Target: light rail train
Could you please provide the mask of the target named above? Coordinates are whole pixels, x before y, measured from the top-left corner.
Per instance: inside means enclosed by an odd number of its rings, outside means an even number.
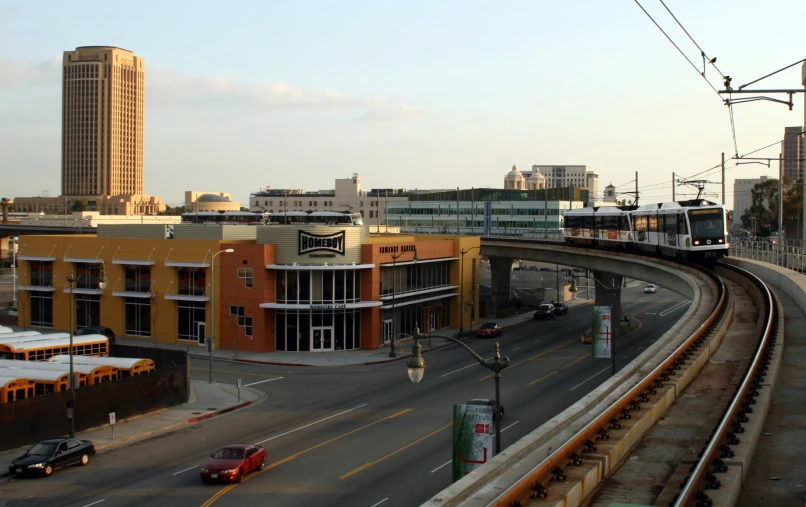
[[[672,257],[695,260],[716,260],[728,254],[730,236],[727,229],[728,212],[725,206],[702,199],[661,203],[638,206],[603,206],[570,210],[564,213],[563,238],[568,243],[593,245],[599,247],[650,252]]]

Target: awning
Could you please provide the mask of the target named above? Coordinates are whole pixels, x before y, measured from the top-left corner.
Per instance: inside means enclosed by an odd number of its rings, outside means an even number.
[[[394,307],[398,307],[410,305],[445,298],[455,297],[459,294],[445,294],[436,296],[414,300],[405,300],[400,303],[397,299],[395,302]],[[392,304],[386,304],[380,307],[382,310],[394,308]]]
[[[100,295],[104,294],[104,290],[100,289],[76,288],[72,289],[72,293],[76,294],[95,295]],[[71,289],[68,287],[64,289],[64,293],[71,293]]]
[[[446,291],[456,289],[459,287],[455,286],[449,285],[436,288],[417,291],[412,291],[401,293],[395,294],[394,298],[399,299],[402,297],[408,297],[421,295],[425,294],[429,294],[441,291]],[[394,297],[391,295],[385,295],[379,298],[383,301],[390,300]]]
[[[127,291],[113,291],[112,294],[113,296],[149,299],[155,295],[149,292]]]
[[[18,286],[18,290],[28,291],[35,292],[55,292],[56,288],[52,286],[45,286],[23,285]]]
[[[168,300],[188,301],[195,302],[203,302],[210,301],[210,297],[206,296],[201,296],[178,294],[165,294],[164,298]]]
[[[459,260],[459,258],[439,258],[435,259],[428,259],[413,261],[415,260],[410,260],[394,262],[383,263],[379,266],[384,267],[391,267],[403,265],[421,264],[439,262],[448,261]]]
[[[155,260],[131,260],[119,259],[115,258],[117,259],[113,259],[112,263],[118,265],[155,265]]]
[[[79,263],[94,264],[103,264],[105,259],[101,258],[91,258],[69,257],[64,257],[63,260],[65,262]]]
[[[307,310],[320,311],[341,310],[367,308],[380,306],[383,304],[378,301],[362,301],[360,302],[337,304],[302,304],[280,303],[263,303],[259,305],[261,308],[272,309]]]
[[[354,270],[367,269],[375,267],[375,264],[333,264],[323,265],[319,264],[313,265],[290,265],[273,264],[269,265],[266,265],[266,269],[277,270],[328,270],[332,271],[339,270]]]
[[[16,257],[18,260],[29,261],[48,261],[52,262],[56,261],[56,257],[44,256],[35,256],[19,255]]]
[[[208,262],[198,262],[176,261],[166,261],[165,264],[166,267],[178,267],[201,268],[206,268],[212,265]]]

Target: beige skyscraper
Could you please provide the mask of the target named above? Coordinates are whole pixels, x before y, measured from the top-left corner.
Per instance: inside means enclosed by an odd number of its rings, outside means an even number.
[[[803,127],[799,126],[793,127],[786,127],[784,139],[781,146],[781,150],[783,158],[783,175],[793,180],[797,180],[803,177],[804,161],[804,136],[800,135]]]
[[[62,196],[113,196],[143,194],[144,106],[144,60],[125,49],[103,46],[84,46],[63,53],[63,67],[62,190]]]

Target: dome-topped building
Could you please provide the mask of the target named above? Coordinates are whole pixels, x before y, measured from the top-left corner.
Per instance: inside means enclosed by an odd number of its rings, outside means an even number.
[[[220,192],[185,191],[185,205],[186,211],[191,212],[216,211],[240,211],[240,202],[232,202],[230,193]]]
[[[522,173],[518,170],[516,165],[513,165],[511,171],[506,175],[504,189],[525,189],[525,179]]]
[[[546,188],[546,179],[537,166],[533,164],[532,168],[532,172],[526,180],[526,188],[529,190],[538,190]]]

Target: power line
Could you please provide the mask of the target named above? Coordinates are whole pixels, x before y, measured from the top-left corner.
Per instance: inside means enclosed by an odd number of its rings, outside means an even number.
[[[717,58],[709,59],[705,53],[702,49],[697,43],[664,2],[663,0],[659,0],[662,5],[677,23],[680,27],[686,34],[694,45],[699,49],[703,58],[704,65],[706,61],[712,65],[717,71],[723,79],[726,77],[718,68],[715,64]],[[702,74],[704,78],[705,69],[703,68]]]
[[[669,41],[688,62],[701,77],[705,80],[715,93],[719,96],[719,92],[710,82],[699,70],[680,48],[672,39],[660,26],[644,8],[638,0],[634,0],[635,2],[653,23]]]

